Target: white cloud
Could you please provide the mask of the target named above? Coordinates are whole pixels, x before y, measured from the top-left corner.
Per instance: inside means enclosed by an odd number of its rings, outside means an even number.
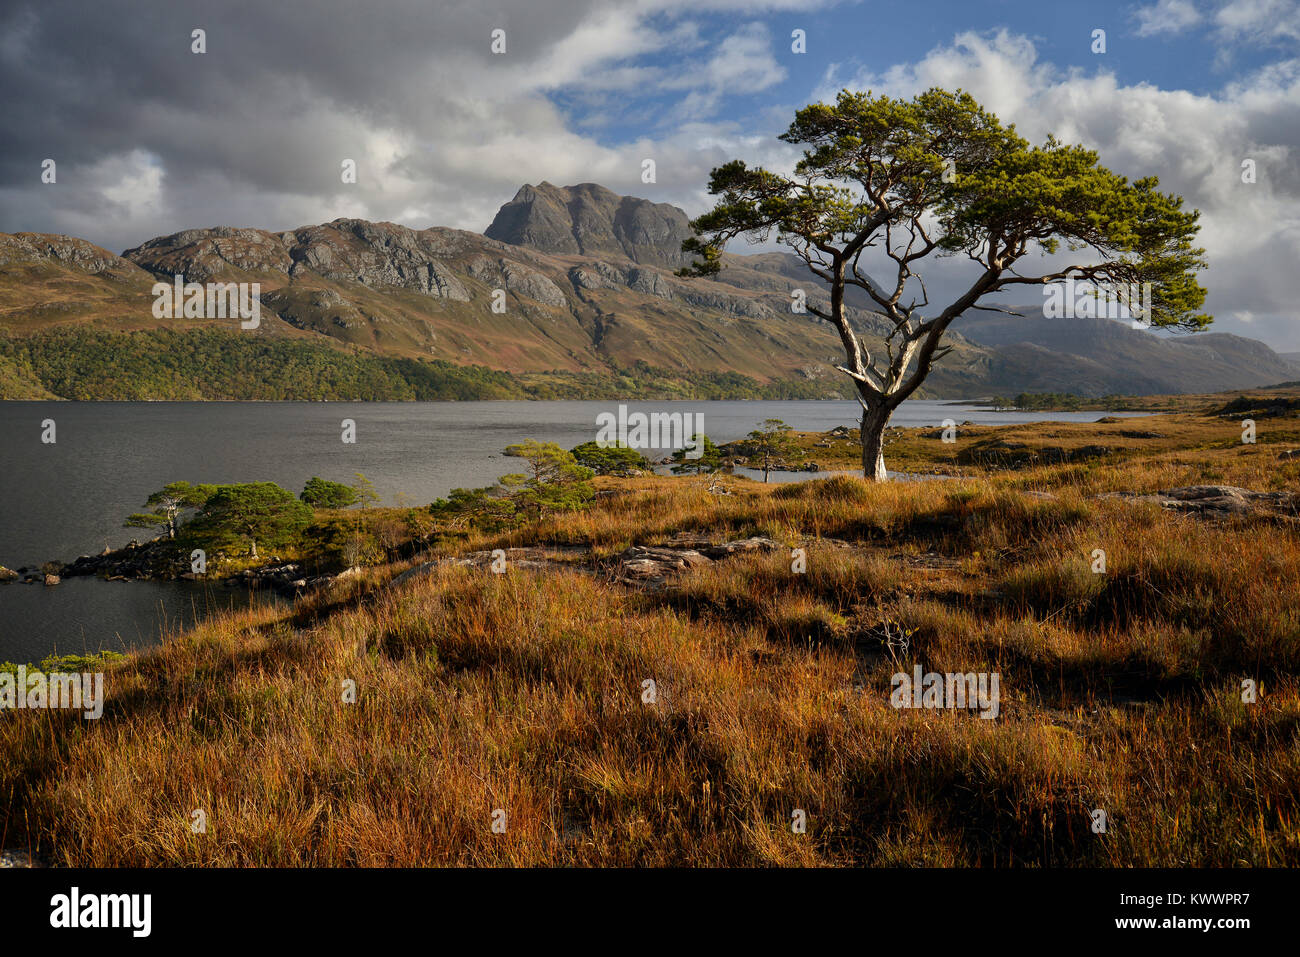
[[[1300,39],[1300,3],[1295,0],[1232,0],[1217,11],[1214,18],[1218,33],[1223,39],[1235,42],[1261,42],[1295,40]]]
[[[771,38],[767,27],[760,23],[754,22],[745,25],[722,41],[718,46],[706,69],[711,87],[737,92],[754,92],[763,90],[784,80],[787,71],[774,59],[771,47]]]
[[[744,25],[721,41],[701,69],[683,71],[675,82],[667,82],[664,88],[692,88],[674,112],[672,122],[676,123],[707,118],[716,113],[725,97],[762,91],[782,82],[786,77],[786,72],[773,55],[770,34],[766,26],[756,21]]]
[[[1160,0],[1156,4],[1143,7],[1137,11],[1139,26],[1137,36],[1144,37],[1165,34],[1179,34],[1202,21],[1202,15],[1190,0]]]

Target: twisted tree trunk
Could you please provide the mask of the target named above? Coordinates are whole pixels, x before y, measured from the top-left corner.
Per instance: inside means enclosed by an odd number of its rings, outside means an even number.
[[[863,475],[869,480],[880,482],[888,482],[888,475],[883,457],[884,432],[892,415],[893,409],[888,403],[878,402],[865,402],[861,425],[860,437],[862,448]]]

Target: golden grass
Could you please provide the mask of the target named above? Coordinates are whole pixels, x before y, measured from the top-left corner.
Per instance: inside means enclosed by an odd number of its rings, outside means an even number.
[[[0,824],[5,840],[65,865],[601,865],[1276,866],[1300,864],[1300,612],[1300,531],[1258,518],[1214,523],[1097,495],[1107,490],[1167,487],[1213,469],[1235,483],[1265,488],[1278,472],[1251,448],[1151,450],[1116,465],[1043,468],[966,480],[874,486],[849,477],[776,487],[735,479],[720,497],[696,479],[600,480],[619,492],[590,509],[501,535],[471,534],[434,554],[545,543],[589,546],[596,560],[683,534],[717,541],[766,534],[784,548],[725,560],[687,573],[662,590],[637,590],[582,571],[490,571],[447,565],[396,588],[386,583],[411,562],[377,567],[288,608],[246,610],[209,621],[111,669],[102,720],[23,710],[0,717]],[[1001,716],[891,708],[891,675],[919,664],[928,670],[999,673]],[[790,548],[806,549],[807,573],[792,573]],[[1258,682],[1258,702],[1242,703],[1242,679]],[[191,833],[192,810],[207,812],[207,833]],[[1107,832],[1092,832],[1092,810],[1106,810]],[[1106,550],[1106,574],[1091,571],[1096,548]],[[357,703],[343,703],[343,681],[356,682]],[[806,834],[791,830],[795,810],[806,813]],[[496,809],[506,813],[504,834],[491,828]]]

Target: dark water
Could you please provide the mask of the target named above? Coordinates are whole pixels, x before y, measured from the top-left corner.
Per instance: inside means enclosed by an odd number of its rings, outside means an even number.
[[[456,487],[478,487],[519,466],[501,453],[506,445],[529,438],[571,446],[596,438],[596,415],[617,410],[618,403],[604,401],[512,402],[445,403],[134,403],[0,402],[0,563],[14,569],[55,559],[66,561],[147,535],[148,531],[122,528],[123,517],[142,508],[147,496],[169,481],[224,482],[273,481],[297,493],[312,475],[350,483],[358,471],[371,478],[384,504],[424,504]],[[0,660],[34,661],[55,650],[65,653],[153,644],[168,623],[186,624],[217,609],[250,600],[243,590],[191,583],[122,583],[82,579],[55,586],[0,584]],[[776,417],[803,431],[857,425],[858,405],[852,401],[747,402],[626,402],[630,411],[690,412],[703,416],[704,431],[719,444],[743,436],[765,418]],[[1026,421],[1093,421],[1104,413],[998,413],[974,406],[919,400],[905,402],[893,419],[896,426],[938,425],[945,419],[1003,424]],[[341,419],[356,420],[356,444],[341,442]],[[57,443],[42,444],[42,420],[55,420]]]

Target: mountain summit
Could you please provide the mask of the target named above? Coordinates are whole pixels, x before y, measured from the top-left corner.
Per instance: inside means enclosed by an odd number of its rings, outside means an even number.
[[[687,258],[681,251],[681,242],[692,235],[687,215],[678,207],[630,196],[621,196],[597,184],[587,183],[562,188],[543,181],[538,186],[524,185],[510,202],[502,206],[484,235],[514,245],[528,246],[550,254],[625,257],[636,263],[672,268],[684,265]]]

